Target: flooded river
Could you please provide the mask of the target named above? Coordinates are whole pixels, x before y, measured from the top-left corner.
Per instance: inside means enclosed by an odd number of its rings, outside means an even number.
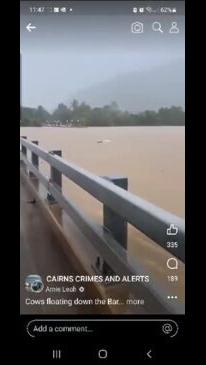
[[[48,150],[62,150],[63,158],[76,164],[95,174],[102,176],[123,176],[128,178],[128,190],[162,208],[183,218],[185,213],[185,170],[185,131],[184,127],[100,127],[78,128],[38,127],[22,127],[20,130],[21,136],[26,136],[30,140],[38,140],[40,146]],[[129,226],[128,239],[128,249],[130,254],[143,262],[156,279],[161,280],[164,287],[168,287],[167,275],[169,274],[165,264],[169,254],[131,226]],[[95,221],[102,223],[102,204],[74,184],[63,178],[63,190],[65,195],[75,201]],[[179,295],[180,301],[184,301],[184,266],[180,261],[178,273],[179,279],[178,283],[174,288],[174,293]],[[49,173],[48,165],[41,163],[40,168],[45,174]]]

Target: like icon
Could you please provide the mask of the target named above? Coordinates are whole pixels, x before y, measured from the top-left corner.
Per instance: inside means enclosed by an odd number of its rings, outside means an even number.
[[[174,225],[176,224],[170,224],[170,226],[171,227],[167,228],[167,235],[177,235],[178,231],[178,227],[176,226]]]

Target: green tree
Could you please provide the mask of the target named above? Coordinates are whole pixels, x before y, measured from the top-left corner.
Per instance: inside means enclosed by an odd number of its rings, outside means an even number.
[[[45,123],[46,121],[50,120],[50,114],[43,108],[44,107],[40,105],[39,107],[38,105],[38,107],[35,114],[36,114],[36,120],[41,123]]]
[[[72,125],[83,126],[120,126],[151,125],[183,125],[185,121],[185,113],[182,108],[178,106],[164,107],[160,108],[158,112],[151,110],[147,110],[141,113],[130,113],[127,111],[123,111],[119,108],[118,104],[114,101],[109,104],[102,107],[95,107],[93,108],[84,102],[80,103],[75,99],[74,99],[69,109],[64,103],[60,103],[51,115],[44,107],[40,105],[36,108],[25,107],[21,107],[20,126],[39,126],[44,125],[46,121],[59,121],[64,124],[71,123]]]
[[[71,112],[65,104],[61,103],[60,103],[56,109],[54,111],[52,115],[52,119],[55,120],[59,121],[63,124],[65,124],[70,120],[71,116]]]
[[[78,109],[79,105],[78,101],[75,99],[74,99],[71,104],[71,107],[73,111],[76,111]]]

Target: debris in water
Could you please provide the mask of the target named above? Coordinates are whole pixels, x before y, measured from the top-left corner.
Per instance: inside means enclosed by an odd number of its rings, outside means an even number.
[[[112,141],[108,139],[104,139],[102,140],[97,140],[97,143],[109,143]]]
[[[27,203],[30,204],[35,204],[36,203],[36,199],[31,199],[33,200],[27,200]]]

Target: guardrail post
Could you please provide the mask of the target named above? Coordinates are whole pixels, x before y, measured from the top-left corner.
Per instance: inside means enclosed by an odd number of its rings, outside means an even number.
[[[103,224],[111,233],[117,242],[125,249],[127,249],[127,221],[105,205],[103,207]],[[105,179],[110,181],[116,185],[126,190],[128,190],[128,178],[124,177],[104,177]]]
[[[23,155],[24,154],[26,158],[27,154],[27,148],[26,147],[22,145],[21,150]],[[27,139],[27,137],[26,136],[22,136],[23,139]]]
[[[57,169],[52,166],[51,165],[50,176],[50,180],[55,187],[59,190],[61,191],[62,189],[62,174]],[[48,199],[49,203],[56,203],[56,202],[53,196],[48,192],[47,197],[47,201]],[[52,154],[57,155],[61,157],[62,155],[62,151],[60,150],[55,150],[48,153]]]
[[[21,145],[21,150],[22,156],[23,154],[26,159],[27,157],[27,148],[25,146]],[[27,172],[27,170],[25,162],[20,158],[20,165],[24,170],[26,174]],[[22,136],[21,138],[26,139],[28,138],[26,136]]]
[[[105,205],[103,205],[103,222],[104,228],[106,228],[120,245],[126,250],[127,250],[127,231],[128,225],[126,220],[120,216],[110,208]],[[100,259],[100,257],[98,256],[94,267],[104,275],[111,275],[115,274],[114,270],[108,265],[106,261]],[[124,177],[102,177],[105,179],[126,190],[128,190],[128,178]]]
[[[31,161],[34,166],[38,169],[39,167],[39,158],[37,154],[33,152],[31,152]],[[30,170],[29,175],[31,177],[35,177],[35,176]],[[37,141],[32,141],[32,143],[37,145],[40,143]]]

